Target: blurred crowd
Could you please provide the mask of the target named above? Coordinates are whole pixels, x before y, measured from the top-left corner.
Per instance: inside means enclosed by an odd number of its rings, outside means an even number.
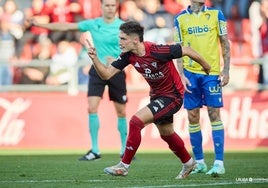
[[[101,16],[101,0],[0,0],[0,85],[19,84],[39,84],[60,85],[68,83],[70,79],[69,68],[76,65],[79,60],[85,60],[90,62],[85,50],[81,45],[79,41],[81,33],[72,31],[68,32],[51,31],[33,26],[28,20],[35,19],[40,23],[61,22],[76,22]],[[217,8],[222,10],[227,19],[230,39],[232,43],[232,56],[242,57],[241,55],[253,58],[259,58],[267,56],[268,52],[268,0],[207,0],[206,5]],[[173,17],[190,4],[190,0],[121,0],[118,13],[119,17],[124,20],[135,20],[140,22],[145,28],[145,40],[149,40],[158,43],[171,43],[173,40]],[[79,84],[87,84],[88,79],[87,77],[90,64],[78,67],[78,78]],[[51,60],[49,66],[26,66],[34,60],[40,60],[40,63],[46,60]],[[265,81],[264,73],[267,68],[261,65],[259,82],[268,84],[268,77]],[[24,66],[14,66],[18,63],[24,64]],[[240,50],[245,47],[248,51]]]

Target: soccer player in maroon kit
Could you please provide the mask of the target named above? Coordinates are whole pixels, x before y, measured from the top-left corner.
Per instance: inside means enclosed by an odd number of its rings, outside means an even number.
[[[133,21],[129,21],[120,25],[120,32],[119,36],[120,40],[120,46],[122,53],[119,58],[110,65],[106,66],[101,63],[96,55],[96,50],[88,41],[88,54],[92,59],[95,67],[100,77],[105,80],[109,79],[130,64],[144,77],[150,86],[150,103],[146,106],[135,113],[130,120],[129,125],[129,133],[125,152],[123,157],[117,165],[105,168],[104,171],[108,174],[119,176],[127,176],[131,162],[141,142],[141,130],[147,125],[153,123],[157,126],[161,137],[168,145],[171,151],[180,159],[183,164],[182,170],[176,178],[177,179],[181,179],[186,178],[193,169],[196,163],[185,148],[183,140],[179,136],[174,130],[173,125],[173,115],[181,108],[183,101],[183,93],[185,89],[185,82],[183,83],[172,60],[187,55],[202,66],[204,71],[209,74],[210,68],[209,64],[196,52],[189,47],[183,47],[179,45],[158,45],[154,43],[143,41],[144,28],[137,22]]]

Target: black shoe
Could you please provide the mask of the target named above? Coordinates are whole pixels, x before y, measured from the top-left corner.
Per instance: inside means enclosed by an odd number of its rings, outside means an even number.
[[[88,151],[85,155],[78,159],[80,161],[91,161],[99,159],[101,159],[101,155],[97,154],[93,152],[92,151],[91,149],[90,151]]]

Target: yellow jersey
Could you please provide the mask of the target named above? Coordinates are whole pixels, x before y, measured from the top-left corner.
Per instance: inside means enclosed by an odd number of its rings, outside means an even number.
[[[190,6],[186,9],[174,17],[175,37],[175,42],[179,43],[183,46],[188,46],[192,48],[201,54],[207,61],[211,66],[211,75],[220,75],[220,45],[219,36],[227,34],[227,23],[222,11],[214,8],[210,8],[206,6],[203,6],[201,11],[197,14],[191,11]],[[201,70],[201,66],[195,62],[187,56],[183,56],[183,64],[185,69],[191,72],[204,74],[206,73]]]

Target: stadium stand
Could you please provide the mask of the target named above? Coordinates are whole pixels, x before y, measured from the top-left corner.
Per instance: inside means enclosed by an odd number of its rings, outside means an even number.
[[[228,19],[227,23],[227,27],[231,46],[231,77],[230,84],[226,87],[231,90],[240,89],[256,89],[258,84],[259,67],[258,63],[254,64],[253,63],[256,57],[254,57],[252,52],[251,25],[249,18],[236,18],[234,19]],[[37,88],[35,87],[31,87],[27,84],[24,85],[20,85],[21,67],[30,66],[41,66],[48,65],[51,60],[47,60],[45,61],[36,59],[36,53],[40,48],[40,44],[36,44],[32,45],[28,44],[25,44],[22,57],[27,60],[27,63],[18,61],[9,62],[10,67],[13,73],[13,83],[12,87],[6,86],[0,86],[0,90],[16,90],[16,88],[19,90],[27,90],[30,88]],[[135,72],[130,68],[126,71],[128,72],[127,81],[128,85],[135,90],[135,87],[140,88],[141,84],[142,85],[146,86],[141,78],[136,78]],[[72,82],[75,88],[84,90],[86,87],[80,85],[76,81],[79,73],[75,70],[73,77],[74,81]],[[72,44],[76,49],[78,54],[82,51],[82,47],[77,41],[73,41]],[[76,67],[86,66],[89,63],[84,60],[78,60]],[[142,1],[135,1],[138,9],[142,9]],[[43,84],[38,84],[38,87],[41,87],[51,89],[53,86],[47,86]],[[68,91],[68,86],[64,85],[65,86],[58,86],[60,91],[63,87]],[[55,47],[51,47],[52,55],[56,51]],[[122,3],[130,1],[129,0],[125,0]],[[0,65],[4,63],[7,64],[6,62],[1,62]],[[122,11],[126,10],[123,6]],[[127,15],[122,12],[121,15]],[[184,7],[186,3],[186,0],[185,0]],[[161,1],[166,3],[167,1]],[[51,90],[58,88],[56,87]]]

